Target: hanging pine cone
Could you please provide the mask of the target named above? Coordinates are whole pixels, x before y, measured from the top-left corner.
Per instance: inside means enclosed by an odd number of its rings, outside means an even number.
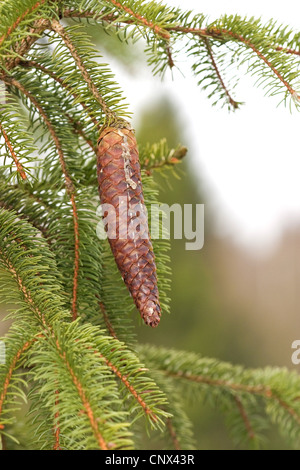
[[[126,128],[107,127],[102,132],[98,141],[98,162],[97,167],[100,198],[104,213],[108,238],[115,260],[124,280],[145,323],[155,328],[160,320],[161,311],[159,302],[155,258],[149,232],[147,217],[145,210],[138,151],[135,137],[133,131]],[[110,204],[113,210],[105,210]]]

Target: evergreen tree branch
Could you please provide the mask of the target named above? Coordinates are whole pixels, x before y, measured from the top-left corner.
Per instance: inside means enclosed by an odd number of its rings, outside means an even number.
[[[126,376],[121,373],[121,371],[106,358],[100,353],[100,357],[104,360],[107,365],[112,371],[121,381],[129,391],[141,407],[145,413],[145,414],[149,416],[152,422],[157,423],[158,419],[158,418],[154,412],[149,408],[144,400],[141,396],[130,383],[130,382]]]
[[[244,407],[242,402],[238,396],[235,396],[234,399],[236,403],[238,410],[243,421],[248,435],[250,440],[254,440],[255,438],[255,433],[252,427],[250,420]]]
[[[138,13],[133,11],[132,9],[116,0],[107,0],[114,5],[120,10],[122,10],[127,13],[136,20],[137,20],[138,24],[145,26],[151,29],[157,35],[163,38],[164,39],[169,40],[170,38],[170,34],[166,31],[161,28],[157,25],[150,21],[145,18]]]
[[[130,353],[126,352],[123,345],[116,341],[114,343],[108,342],[106,348],[99,352],[95,346],[81,345],[85,350],[90,350],[95,357],[100,357],[112,371],[121,381],[141,407],[144,413],[150,418],[153,423],[158,424],[162,422],[158,416],[156,408],[160,401],[164,402],[165,400],[153,382],[141,378],[144,370],[134,358],[136,365],[133,370],[133,358]],[[41,333],[40,338],[48,341],[53,338],[53,345],[56,349],[71,377],[88,417],[96,439],[99,445],[104,448],[106,444],[101,440],[101,434],[95,428],[96,423],[92,407],[88,400],[83,386],[78,376],[72,367],[71,363],[62,347],[62,340],[58,337],[52,324],[46,318],[43,314],[41,309],[36,306],[31,293],[28,289],[12,264],[1,249],[0,256],[16,281],[18,286],[30,308],[35,314],[44,327],[45,333]],[[153,400],[153,405],[149,404],[142,398],[141,393],[149,395],[149,399]],[[135,380],[142,392],[139,392],[134,385]],[[34,356],[33,360],[34,364],[37,359]],[[80,345],[78,343],[77,350]],[[57,387],[57,379],[55,381]]]
[[[77,66],[80,71],[83,78],[87,84],[92,94],[104,112],[108,120],[115,120],[115,114],[109,107],[105,101],[96,87],[87,70],[82,59],[78,53],[69,36],[61,24],[57,21],[53,20],[51,24],[52,30],[56,32],[61,38],[69,50]]]
[[[109,333],[113,338],[118,340],[116,333],[111,323],[109,318],[104,304],[99,299],[99,305],[102,315],[104,319],[105,324]]]
[[[71,379],[76,389],[89,421],[94,435],[99,447],[105,449],[110,447],[104,439],[99,429],[99,421],[96,417],[93,405],[91,403],[83,385],[72,365],[62,341],[64,339],[57,334],[53,324],[36,304],[33,296],[22,280],[22,275],[19,274],[4,252],[1,246],[0,253],[0,257],[2,261],[15,280],[19,290],[23,295],[25,301],[30,309],[34,314],[34,316],[43,327],[43,331],[39,336],[44,342],[47,338],[47,347],[53,345],[54,350],[56,350],[62,362],[64,367],[68,372]],[[76,349],[80,348],[82,343],[82,338],[78,332],[78,326],[74,325],[77,329],[75,332],[77,339],[80,343],[76,344]],[[43,365],[45,359],[34,356],[32,360],[36,368],[40,359]],[[13,367],[25,349],[23,347],[16,356],[16,358],[13,362]],[[12,378],[10,373],[7,378]],[[57,384],[57,377],[54,382]],[[25,348],[29,347],[28,343]]]
[[[64,362],[69,372],[73,382],[77,390],[82,402],[84,408],[89,420],[91,424],[92,429],[96,439],[101,450],[109,450],[109,444],[105,440],[100,432],[98,424],[94,412],[79,378],[76,375],[71,365],[67,359],[65,354],[60,347],[59,343],[57,343],[57,347],[61,358]]]
[[[204,38],[203,40],[206,47],[214,69],[220,82],[221,86],[224,90],[227,97],[229,103],[233,108],[234,109],[238,109],[239,105],[239,103],[233,99],[228,89],[225,84],[217,65],[214,56],[212,48],[210,42],[207,38]]]
[[[12,85],[22,92],[32,103],[43,119],[55,144],[59,158],[62,171],[65,179],[66,189],[69,195],[72,207],[74,230],[74,262],[73,285],[72,312],[73,321],[78,316],[77,309],[77,294],[79,270],[79,259],[80,255],[79,248],[79,227],[78,214],[75,196],[75,189],[67,168],[61,144],[54,128],[43,108],[34,96],[17,80],[11,77],[3,76],[3,80],[6,84]]]
[[[286,48],[281,46],[277,46],[276,45],[275,50],[279,52],[283,52],[287,54],[296,55],[300,56],[300,51],[298,50],[293,49],[289,48]]]
[[[72,117],[72,116],[67,113],[66,114],[66,115],[73,128],[75,133],[79,135],[87,144],[91,149],[96,156],[97,154],[97,149],[94,143],[88,135],[84,132],[83,127],[84,127],[79,121],[75,121]]]
[[[179,145],[174,149],[169,149],[166,139],[162,139],[158,142],[153,144],[152,145],[148,144],[140,149],[140,154],[141,168],[147,171],[147,175],[151,174],[152,170],[159,169],[165,167],[173,167],[182,161],[182,160],[186,155],[188,151],[186,147]]]
[[[26,180],[27,178],[26,174],[23,167],[18,158],[14,150],[12,143],[11,143],[7,134],[3,126],[0,121],[0,131],[2,134],[5,140],[6,145],[10,152],[11,156],[14,161],[18,172],[23,180]]]
[[[28,36],[24,38],[15,45],[14,52],[13,56],[7,59],[5,63],[6,70],[11,70],[17,66],[23,59],[26,54],[30,49],[35,42],[40,38],[45,30],[49,28],[50,24],[49,19],[40,18],[34,22],[33,27],[29,31]]]
[[[54,430],[55,442],[53,448],[53,450],[62,450],[60,446],[60,435],[59,416],[59,410],[57,410],[54,416],[55,422]],[[59,403],[59,391],[58,389],[54,391],[56,396],[55,401],[55,406],[58,407]]]
[[[265,398],[274,400],[292,416],[300,426],[300,414],[292,407],[275,393],[272,389],[263,385],[248,385],[240,383],[235,383],[230,381],[222,380],[216,380],[200,375],[186,374],[180,371],[175,373],[176,372],[169,372],[165,371],[166,375],[173,378],[178,378],[197,383],[202,384],[210,385],[210,386],[223,388],[235,392],[244,392],[255,395],[259,395]]]
[[[175,430],[172,423],[172,418],[167,418],[166,423],[167,428],[172,440],[174,447],[175,450],[181,450],[180,444]]]
[[[12,376],[15,371],[17,367],[17,365],[21,357],[32,345],[35,340],[36,339],[31,339],[33,340],[26,341],[21,348],[17,351],[15,355],[12,359],[8,368],[2,387],[2,391],[0,397],[0,419],[2,414],[3,406],[8,390],[11,380]],[[0,429],[4,430],[4,425],[0,423]]]
[[[49,245],[51,245],[51,240],[47,229],[45,225],[49,212],[53,211],[52,207],[48,205],[46,201],[41,199],[28,190],[29,185],[22,185],[22,187],[10,185],[0,177],[0,207],[16,213],[20,219],[28,220],[43,236]]]
[[[238,40],[243,43],[248,47],[252,49],[261,60],[268,66],[287,89],[290,94],[294,97],[295,96],[300,98],[297,93],[290,85],[282,76],[279,72],[272,64],[254,44],[249,40],[245,38],[241,35],[225,30],[218,30],[214,31],[218,34],[219,32],[224,35],[228,35]]]
[[[258,370],[248,370],[239,366],[235,366],[212,359],[202,358],[193,353],[139,345],[139,350],[143,357],[146,351],[145,361],[147,365],[167,379],[175,380],[177,387],[183,387],[186,394],[189,390],[202,399],[208,398],[213,405],[226,411],[229,416],[229,424],[234,426],[234,430],[237,441],[241,441],[240,434],[244,428],[248,442],[256,446],[261,439],[260,432],[263,426],[262,417],[258,415],[259,408],[263,409],[272,422],[279,426],[282,432],[298,446],[300,434],[300,411],[298,398],[299,382],[298,374],[283,369],[269,368]],[[238,412],[240,416],[236,415],[234,409]],[[235,396],[239,399],[240,403],[236,401]],[[187,383],[191,384],[189,389]]]
[[[207,38],[216,39],[221,41],[225,39],[227,34],[233,37],[236,35],[232,31],[224,29],[220,30],[214,27],[203,28],[199,28],[183,26],[177,25],[179,26],[175,26],[167,27],[167,30],[171,32],[177,32],[182,33],[186,35],[189,34],[193,35],[198,36],[203,39]],[[276,45],[270,43],[270,48],[276,51],[281,52],[292,55],[300,55],[300,51],[295,49],[285,47]],[[244,38],[238,37],[234,37],[244,43]],[[90,18],[94,17],[93,16],[92,12],[90,12]],[[110,21],[109,18],[106,18],[105,21]],[[76,17],[75,12],[73,17]]]
[[[118,23],[128,25],[134,24],[134,20],[126,19],[121,15],[119,17],[113,14],[109,14],[107,15],[95,12],[96,11],[82,11],[71,9],[65,8],[62,13],[62,17],[69,18],[89,19],[98,20],[109,23],[113,24]],[[175,26],[170,26],[166,25],[165,28],[167,32],[172,33],[181,33],[185,35],[191,34],[192,35],[198,36],[203,39],[208,38],[214,39],[223,40],[223,33],[219,31],[212,27],[204,28],[200,28],[177,25]],[[300,51],[292,48],[289,48],[272,44],[270,44],[270,47],[279,52],[283,52],[287,54],[294,55],[300,55]],[[170,62],[173,63],[173,60]]]
[[[26,17],[28,15],[38,9],[41,5],[45,3],[45,0],[38,0],[32,7],[25,10],[14,22],[8,29],[5,34],[3,34],[0,38],[0,46],[1,46],[3,42],[4,42]]]
[[[65,81],[54,72],[50,69],[34,60],[26,60],[28,61],[23,60],[18,64],[22,67],[29,68],[35,68],[40,70],[58,83],[69,92],[73,95],[74,99],[79,103],[86,112],[92,121],[95,126],[100,129],[99,123],[94,117],[94,116],[89,113],[88,107],[85,102],[81,101],[79,97],[68,85]],[[95,146],[90,144],[92,143],[89,138],[83,134],[82,130],[82,136],[86,141],[93,149],[95,152]],[[77,128],[81,130],[80,125],[74,122],[74,127],[76,124]]]

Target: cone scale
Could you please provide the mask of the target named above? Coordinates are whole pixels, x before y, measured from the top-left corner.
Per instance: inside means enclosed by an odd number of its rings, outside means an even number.
[[[98,152],[97,171],[100,197],[109,243],[117,265],[124,281],[145,323],[153,328],[159,324],[161,313],[157,283],[157,277],[155,259],[148,226],[147,216],[145,210],[138,150],[136,139],[132,130],[124,127],[120,128],[108,127],[101,132],[98,142]]]

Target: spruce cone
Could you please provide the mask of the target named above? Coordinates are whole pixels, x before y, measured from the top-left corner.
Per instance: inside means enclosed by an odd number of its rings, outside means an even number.
[[[145,210],[138,151],[135,137],[133,131],[126,128],[106,127],[100,136],[98,143],[98,161],[97,168],[100,198],[103,210],[108,238],[115,260],[125,283],[145,323],[153,328],[159,324],[161,312],[157,284],[155,259],[148,226],[147,215]]]

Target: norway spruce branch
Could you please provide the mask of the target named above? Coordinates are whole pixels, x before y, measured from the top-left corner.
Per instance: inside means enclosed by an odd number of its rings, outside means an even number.
[[[74,230],[74,262],[73,285],[72,309],[73,315],[73,319],[77,319],[77,296],[78,282],[79,260],[79,228],[78,213],[75,194],[75,189],[72,180],[69,175],[61,143],[52,124],[43,108],[34,96],[18,81],[13,78],[5,76],[3,78],[5,82],[15,87],[27,98],[28,98],[43,119],[54,142],[58,154],[61,167],[65,180],[66,190],[70,198],[72,207]]]
[[[220,406],[225,413],[235,438],[244,435],[256,447],[264,422],[255,419],[255,410],[265,409],[266,414],[298,443],[299,439],[300,413],[298,402],[299,377],[281,370],[249,371],[187,353],[139,347],[139,353],[151,367],[158,380],[149,379],[147,370],[133,352],[138,348],[133,338],[133,325],[127,314],[134,307],[115,267],[106,242],[100,243],[96,235],[94,214],[97,191],[94,179],[97,132],[104,124],[127,120],[129,115],[119,88],[108,66],[99,62],[100,57],[85,32],[84,24],[65,28],[59,21],[60,17],[91,18],[112,34],[123,28],[125,41],[145,38],[149,62],[155,72],[164,73],[167,67],[173,68],[183,40],[187,54],[192,53],[195,62],[193,67],[203,87],[215,87],[210,95],[215,99],[225,99],[235,109],[238,104],[232,97],[223,75],[225,60],[233,64],[239,60],[271,94],[283,93],[284,100],[290,95],[298,103],[299,35],[271,21],[264,25],[258,20],[226,16],[208,25],[203,15],[195,15],[151,1],[92,0],[57,2],[49,0],[19,0],[0,4],[0,75],[10,91],[27,107],[31,133],[37,135],[38,151],[16,105],[10,97],[1,109],[0,130],[2,137],[2,151],[9,160],[0,176],[0,234],[0,266],[3,273],[2,296],[9,301],[19,302],[20,307],[14,314],[15,322],[6,340],[9,352],[7,364],[0,368],[0,431],[8,437],[7,429],[13,422],[14,396],[25,399],[23,386],[29,387],[32,404],[31,422],[39,424],[35,432],[41,431],[38,441],[40,448],[74,448],[127,449],[134,445],[128,428],[133,421],[143,416],[151,427],[161,429],[165,425],[175,449],[193,447],[190,423],[178,402],[179,392],[173,392],[174,382],[188,388]],[[183,147],[171,150],[162,142],[142,151],[143,179],[147,204],[158,202],[151,176],[151,170],[175,166],[187,152]],[[168,312],[169,271],[168,243],[164,240],[154,243],[158,261],[158,273],[163,309]],[[48,51],[41,54],[37,41],[44,34]],[[30,369],[31,382],[17,371],[24,365]],[[78,416],[75,427],[69,416]],[[106,336],[98,323],[105,327],[110,336]],[[31,175],[28,164],[35,166]],[[11,183],[22,180],[19,186]],[[199,68],[199,62],[208,68]]]
[[[186,390],[188,386],[196,396],[209,401],[212,405],[231,412],[233,407],[238,410],[248,437],[252,436],[250,429],[252,420],[257,421],[258,432],[256,437],[260,436],[265,424],[261,418],[255,419],[256,411],[261,408],[259,400],[262,400],[262,408],[271,422],[277,425],[283,435],[292,440],[295,447],[299,446],[300,430],[300,407],[298,399],[299,381],[299,375],[294,372],[290,372],[285,369],[273,368],[247,370],[240,366],[235,366],[212,359],[207,359],[192,353],[145,346],[139,344],[139,350],[145,358],[147,364],[181,386]],[[146,356],[143,351],[147,351]]]
[[[146,50],[150,55],[149,62],[155,72],[164,73],[167,66],[173,67],[176,63],[173,58],[176,54],[178,48],[177,43],[179,39],[187,37],[186,46],[189,47],[189,39],[195,37],[205,42],[209,39],[214,43],[225,44],[229,42],[237,46],[235,57],[247,62],[249,66],[248,71],[259,79],[268,74],[268,93],[284,92],[284,101],[290,95],[297,105],[299,94],[297,87],[299,61],[297,59],[299,48],[299,35],[272,21],[264,25],[258,20],[226,15],[209,25],[205,24],[206,20],[204,15],[193,15],[189,12],[185,13],[178,9],[170,9],[161,5],[156,18],[152,16],[154,23],[165,20],[166,24],[165,29],[170,33],[171,47],[160,42],[163,38],[157,34],[157,40],[153,41],[147,37],[148,46]],[[109,24],[120,26],[123,22],[125,31],[135,23],[134,14],[130,18],[124,18],[121,14],[117,18],[115,10],[111,11],[103,9],[103,2],[92,2],[87,5],[84,17],[88,17],[90,11],[90,17],[97,21],[104,21]],[[202,62],[207,59],[212,61],[212,49],[208,49],[205,54],[198,55],[198,63]],[[224,90],[225,85],[221,76],[216,70],[217,64],[212,64]],[[76,10],[66,10],[66,14],[76,18]],[[124,6],[130,8],[131,2],[122,2]],[[79,8],[78,17],[84,16]],[[170,63],[170,52],[172,48],[172,60]],[[126,36],[126,40],[130,39],[130,34]],[[225,93],[227,101],[229,93]],[[142,4],[140,11],[144,10]],[[131,33],[134,34],[134,27]]]
[[[167,401],[154,382],[145,377],[145,369],[131,352],[124,350],[124,344],[110,338],[99,335],[99,329],[88,324],[80,326],[77,321],[68,326],[62,322],[56,323],[48,319],[47,310],[53,309],[55,305],[52,300],[51,307],[42,311],[35,301],[40,291],[34,291],[32,281],[23,280],[23,269],[26,273],[28,263],[33,263],[33,248],[28,254],[27,263],[21,262],[22,268],[19,269],[20,259],[16,267],[9,260],[10,250],[7,245],[3,247],[0,239],[1,250],[0,254],[5,267],[12,276],[24,298],[26,304],[35,315],[36,320],[41,324],[42,330],[39,336],[38,359],[34,353],[30,362],[35,370],[35,381],[42,382],[44,377],[49,374],[49,367],[56,369],[63,366],[63,371],[67,370],[69,379],[73,384],[85,409],[96,440],[101,448],[107,447],[96,427],[94,415],[96,409],[91,404],[88,396],[93,397],[90,387],[84,384],[79,377],[94,375],[88,370],[95,371],[96,365],[105,364],[106,376],[109,371],[119,378],[128,393],[140,407],[142,413],[149,417],[149,421],[154,427],[163,422],[159,415],[168,416],[159,408]],[[16,229],[16,234],[22,236],[22,229],[27,227],[25,222],[17,222],[10,213],[2,212],[2,227],[7,227],[5,231],[11,230],[13,225]],[[56,388],[50,386],[49,381],[40,388],[41,395],[47,390],[47,395]],[[86,353],[88,356],[86,364],[94,363],[94,367],[78,366],[83,360]],[[35,270],[40,275],[36,277],[36,281],[40,286],[41,280],[40,267],[37,263]],[[110,410],[110,416],[114,416],[117,420],[123,415],[118,412],[112,413]],[[60,411],[60,428],[64,426],[63,418],[64,414]],[[57,373],[52,369],[52,379],[52,383]],[[81,358],[79,362],[74,359],[73,354]],[[60,401],[66,392],[64,388],[64,392],[60,392]],[[98,378],[95,383],[100,394]],[[134,414],[138,412],[137,407],[133,406]],[[59,385],[63,382],[63,377],[57,381]],[[30,292],[27,286],[29,281],[31,286]],[[107,386],[109,382],[107,378],[105,382]],[[107,396],[113,397],[107,391]],[[22,251],[22,246],[17,249]],[[15,357],[19,358],[20,353]],[[36,325],[32,318],[32,323]],[[52,355],[52,360],[48,354]],[[20,351],[24,352],[25,348]]]
[[[35,156],[37,149],[34,144],[33,139],[26,127],[26,123],[21,113],[15,100],[5,91],[4,93],[0,92],[1,105],[0,130],[0,137],[2,134],[2,138],[0,141],[0,147],[1,155],[4,159],[2,167],[6,172],[12,181],[22,180],[26,180],[28,174],[29,176],[36,160]],[[10,159],[12,163],[7,163]],[[17,176],[17,180],[14,177]]]

